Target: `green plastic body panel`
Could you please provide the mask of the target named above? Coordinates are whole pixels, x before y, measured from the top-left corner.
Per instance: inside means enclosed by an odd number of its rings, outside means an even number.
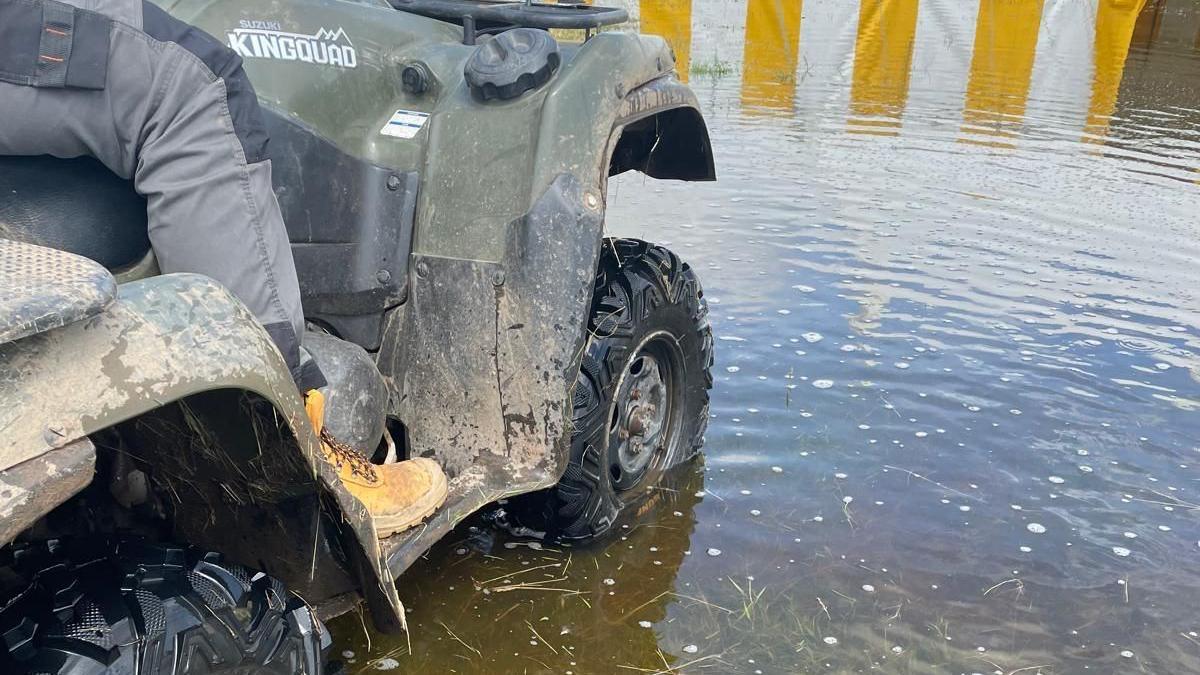
[[[563,45],[564,63],[548,84],[510,101],[482,101],[471,95],[462,68],[475,47],[461,44],[461,27],[370,3],[352,3],[339,0],[182,0],[162,3],[166,10],[237,47],[261,101],[308,126],[352,156],[400,171],[416,170],[421,176],[414,254],[496,261],[504,252],[505,225],[527,213],[560,173],[572,174],[583,185],[599,186],[606,175],[606,148],[626,94],[642,84],[671,72],[675,64],[669,49],[661,38],[613,32],[599,34],[581,45]],[[353,49],[353,67],[280,58],[256,42],[264,30],[267,39],[276,33],[335,36],[318,42]],[[413,139],[380,133],[394,114],[401,109],[430,115]],[[405,65],[421,62],[433,73],[434,86],[419,96],[401,88],[401,73]]]

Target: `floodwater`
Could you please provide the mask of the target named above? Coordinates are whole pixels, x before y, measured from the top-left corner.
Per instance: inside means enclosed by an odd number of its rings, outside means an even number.
[[[355,615],[337,621],[335,652],[352,652],[346,672],[581,673],[1200,673],[1200,0],[648,0],[633,8],[643,30],[668,36],[710,122],[721,177],[716,184],[670,184],[628,174],[610,185],[609,230],[668,243],[700,270],[719,340],[706,459],[682,470],[628,528],[592,547],[568,549],[463,526],[401,579],[412,641],[365,633]]]

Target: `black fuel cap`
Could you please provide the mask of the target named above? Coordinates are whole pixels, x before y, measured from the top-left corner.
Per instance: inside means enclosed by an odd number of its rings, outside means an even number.
[[[560,64],[559,46],[553,36],[545,30],[530,28],[516,28],[502,33],[487,41],[480,43],[467,62],[465,68],[465,77],[472,90],[484,100],[495,99],[508,100],[541,86],[549,80]]]

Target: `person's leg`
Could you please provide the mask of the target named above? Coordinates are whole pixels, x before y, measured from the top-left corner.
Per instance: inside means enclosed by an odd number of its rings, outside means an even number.
[[[240,58],[213,37],[174,18],[153,4],[143,3],[142,28],[171,70],[154,93],[157,100],[147,120],[138,163],[133,176],[137,190],[147,197],[151,240],[163,272],[192,271],[210,275],[232,290],[262,322],[283,353],[302,393],[325,384],[313,360],[302,360],[299,341],[305,330],[298,281],[285,226],[272,187],[267,133],[255,93],[243,70]]]
[[[232,291],[261,321],[279,348],[302,393],[325,383],[312,359],[303,359],[299,341],[304,329],[298,282],[286,230],[272,189],[265,128],[254,92],[241,67],[240,59],[212,37],[173,18],[154,5],[137,0],[101,0],[88,3],[102,8],[104,15],[55,1],[0,0],[0,155],[94,156],[123,178],[132,178],[138,191],[147,198],[150,240],[163,272],[197,272],[214,278]]]

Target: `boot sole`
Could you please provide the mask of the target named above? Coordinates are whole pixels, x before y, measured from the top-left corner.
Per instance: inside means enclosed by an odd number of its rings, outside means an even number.
[[[439,471],[435,476],[430,489],[419,499],[400,512],[374,518],[374,522],[379,538],[383,539],[419,524],[434,513],[446,500],[448,493],[448,483],[444,474]]]

